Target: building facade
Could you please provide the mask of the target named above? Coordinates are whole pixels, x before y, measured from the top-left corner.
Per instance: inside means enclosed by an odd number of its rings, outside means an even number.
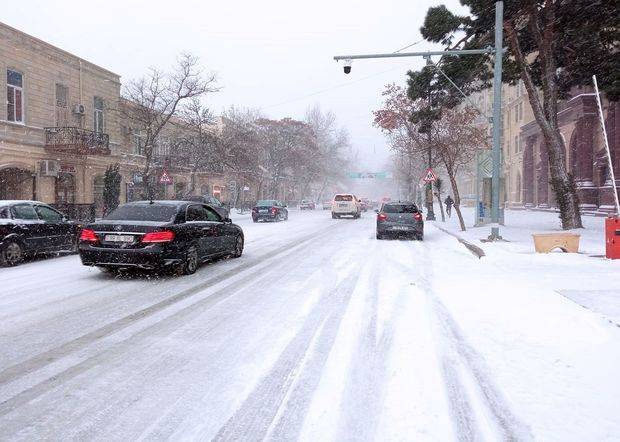
[[[516,208],[556,209],[557,205],[551,186],[548,159],[544,147],[542,134],[535,120],[525,89],[520,81],[515,85],[502,85],[502,166],[503,182],[502,197],[506,206]],[[559,104],[558,119],[560,129],[566,148],[566,165],[575,180],[582,210],[586,212],[607,212],[613,210],[613,191],[595,96],[591,88],[574,88],[571,97]],[[620,105],[603,99],[603,110],[617,186],[620,187]],[[486,90],[470,96],[475,105],[489,116],[492,112],[492,90]],[[478,122],[490,131],[490,126],[484,117]]]
[[[102,213],[103,203],[104,174],[107,166],[119,163],[122,177],[120,202],[142,198],[140,174],[146,160],[140,146],[140,133],[130,128],[122,119],[119,75],[4,24],[0,24],[0,102],[7,104],[0,107],[0,199],[36,199],[54,205],[73,217],[86,219]],[[195,174],[195,193],[210,194],[225,200],[231,199],[229,178],[224,173],[200,172]],[[170,164],[169,174],[174,182],[169,185],[162,185],[158,196],[165,198],[181,197],[187,192],[192,174],[188,164]],[[161,172],[168,164],[169,153],[164,139],[156,153],[156,170]]]

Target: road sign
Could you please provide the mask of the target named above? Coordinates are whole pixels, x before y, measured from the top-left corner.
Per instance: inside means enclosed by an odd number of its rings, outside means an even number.
[[[170,176],[166,170],[163,170],[159,178],[159,183],[162,184],[171,184],[173,183],[173,179],[172,176]]]
[[[425,176],[423,180],[424,182],[429,183],[436,181],[437,177],[432,168],[428,168],[425,174]]]
[[[347,174],[349,178],[358,179],[382,179],[391,178],[391,173],[389,172],[351,172]]]

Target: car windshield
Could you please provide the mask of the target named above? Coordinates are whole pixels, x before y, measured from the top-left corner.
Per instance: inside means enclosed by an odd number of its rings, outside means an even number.
[[[178,211],[177,206],[172,205],[152,204],[127,204],[116,209],[104,218],[106,220],[121,220],[140,221],[163,222],[172,222]]]
[[[413,204],[385,204],[383,208],[383,212],[388,213],[417,213],[418,211],[417,207]]]
[[[352,201],[353,199],[352,195],[336,195],[335,197],[335,201]]]
[[[273,206],[277,205],[276,201],[274,200],[260,200],[257,202],[257,206]]]

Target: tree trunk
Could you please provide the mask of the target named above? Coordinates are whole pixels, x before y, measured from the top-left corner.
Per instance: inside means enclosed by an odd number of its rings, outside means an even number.
[[[436,192],[435,194],[437,198],[439,205],[441,213],[442,222],[445,222],[445,217],[443,205],[441,200],[441,196],[439,192]]]
[[[454,196],[454,200],[453,207],[457,214],[459,221],[461,231],[466,231],[464,220],[462,214],[460,210],[460,196],[457,185],[456,178],[450,168],[446,167],[447,171],[451,184],[452,189]]]
[[[565,145],[560,133],[557,123],[557,82],[552,61],[553,55],[549,48],[548,35],[544,38],[538,34],[537,23],[530,18],[532,33],[538,40],[541,48],[540,55],[544,63],[543,82],[543,100],[542,104],[532,78],[530,70],[522,52],[513,23],[509,20],[504,21],[504,25],[510,47],[520,68],[521,78],[528,94],[528,99],[533,111],[535,119],[543,135],[545,150],[549,160],[551,183],[560,211],[560,216],[563,229],[583,228],[577,192],[572,178],[566,169],[565,154]]]

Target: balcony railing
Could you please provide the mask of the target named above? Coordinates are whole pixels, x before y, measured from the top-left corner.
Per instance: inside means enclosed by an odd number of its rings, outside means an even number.
[[[110,155],[109,140],[109,135],[105,133],[101,133],[76,127],[45,127],[45,148],[50,151],[80,155]]]

